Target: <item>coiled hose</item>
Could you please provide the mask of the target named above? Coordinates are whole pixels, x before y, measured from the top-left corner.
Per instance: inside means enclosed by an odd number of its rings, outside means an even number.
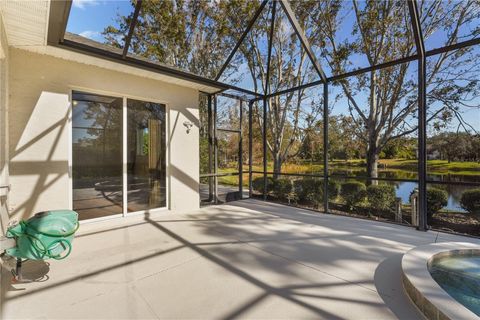
[[[59,235],[46,232],[42,232],[32,228],[24,221],[20,221],[21,232],[17,232],[11,229],[10,232],[13,236],[17,238],[22,236],[26,236],[29,240],[32,245],[40,254],[39,259],[50,258],[57,260],[61,260],[69,256],[71,252],[72,248],[71,242],[64,237],[68,237],[74,234],[78,229],[80,225],[78,221],[75,227],[71,232],[65,234]],[[37,233],[48,237],[59,238],[51,242],[48,246],[44,244],[42,240],[28,232],[28,229],[34,230],[36,234]],[[52,254],[52,251],[57,248],[58,245],[62,245],[67,251],[67,253],[63,255],[61,254]]]

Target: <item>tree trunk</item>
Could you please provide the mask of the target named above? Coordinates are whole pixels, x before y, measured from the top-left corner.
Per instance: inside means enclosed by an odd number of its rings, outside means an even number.
[[[369,146],[366,156],[367,158],[367,176],[373,178],[378,178],[378,171],[379,153],[376,147],[374,146]],[[378,180],[371,180],[371,182],[370,183],[374,185],[378,184]]]
[[[370,112],[367,123],[368,140],[367,153],[366,155],[367,159],[367,176],[373,178],[378,178],[378,162],[379,158],[378,141],[379,139],[375,131],[376,124],[377,110],[378,107],[377,102],[377,95],[376,86],[377,76],[376,71],[372,71],[370,75],[370,97],[369,95]],[[379,182],[376,180],[372,180],[368,183],[375,185]]]
[[[273,153],[273,173],[274,173],[273,177],[274,179],[278,179],[280,175],[281,171],[282,161],[281,157],[280,152],[275,152],[277,153]]]

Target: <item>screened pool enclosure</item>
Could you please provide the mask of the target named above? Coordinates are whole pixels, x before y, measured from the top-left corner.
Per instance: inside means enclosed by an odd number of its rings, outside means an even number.
[[[404,224],[423,230],[429,228],[480,236],[480,63],[480,4],[478,0],[440,1],[332,1],[157,1],[133,0],[128,2],[109,1],[100,9],[94,6],[79,8],[68,2],[52,2],[50,17],[62,17],[51,19],[48,40],[50,44],[194,82],[207,88],[200,93],[199,106],[200,150],[200,194],[203,205],[251,197],[256,197],[325,212]],[[102,13],[101,34],[82,34],[76,25],[76,19],[95,18]]]

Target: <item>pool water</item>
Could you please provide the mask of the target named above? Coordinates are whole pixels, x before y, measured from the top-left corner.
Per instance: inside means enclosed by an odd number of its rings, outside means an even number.
[[[475,251],[475,253],[459,253],[434,259],[429,267],[429,270],[434,280],[452,297],[474,313],[480,317],[480,253]]]

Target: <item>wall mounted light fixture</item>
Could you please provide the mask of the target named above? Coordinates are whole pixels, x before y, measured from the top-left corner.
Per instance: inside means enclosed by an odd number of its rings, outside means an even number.
[[[192,127],[193,127],[193,123],[189,121],[186,121],[182,124],[186,127],[187,131],[186,129],[187,134],[189,134]]]

